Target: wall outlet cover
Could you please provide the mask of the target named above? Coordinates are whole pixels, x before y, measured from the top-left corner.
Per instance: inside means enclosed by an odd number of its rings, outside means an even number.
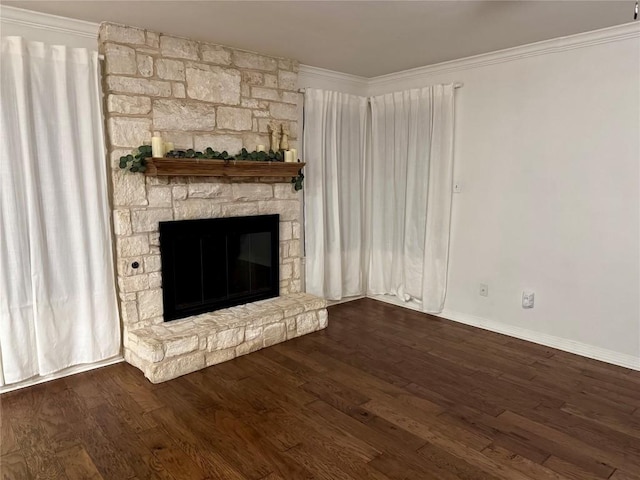
[[[523,291],[522,298],[522,307],[526,309],[530,309],[534,307],[535,294],[531,291]]]

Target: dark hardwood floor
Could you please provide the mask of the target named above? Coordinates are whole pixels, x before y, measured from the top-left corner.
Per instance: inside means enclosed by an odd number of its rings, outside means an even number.
[[[3,479],[256,479],[420,479],[587,479],[640,480],[640,372],[631,371],[370,300],[360,300],[330,308],[329,328],[162,384],[152,386],[137,369],[123,363],[36,386],[1,396],[1,469]]]

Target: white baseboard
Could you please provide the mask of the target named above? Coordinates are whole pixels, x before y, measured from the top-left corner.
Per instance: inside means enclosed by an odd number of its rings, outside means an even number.
[[[331,306],[349,302],[360,299],[365,298],[367,298],[363,295],[357,295],[359,296],[348,297],[338,300],[327,300],[327,306]]]
[[[545,346],[627,368],[640,371],[640,358],[580,342],[526,329],[463,313],[445,310],[438,317],[491,331]]]
[[[401,300],[397,297],[392,295],[369,294],[365,297],[379,301],[390,304],[417,311],[423,313],[421,305],[421,302],[410,300],[409,302],[405,302]]]
[[[6,393],[31,386],[43,383],[65,377],[99,368],[118,363],[123,362],[124,358],[121,355],[93,363],[73,366],[52,374],[44,376],[39,376],[20,382],[0,387],[0,395]]]
[[[499,322],[463,313],[445,310],[436,316],[456,322],[538,344],[630,369],[640,371],[640,357],[633,356],[571,340],[506,324]],[[385,295],[369,295],[368,297],[377,300],[421,312],[421,306],[418,302],[405,303],[393,296]]]

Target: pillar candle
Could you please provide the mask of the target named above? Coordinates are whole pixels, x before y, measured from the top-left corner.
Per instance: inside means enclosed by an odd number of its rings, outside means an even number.
[[[293,153],[291,150],[286,150],[288,151],[284,151],[284,161],[287,162],[294,162]]]
[[[256,151],[260,152],[264,152],[265,150],[265,145],[259,144],[258,146],[257,144]]]
[[[166,142],[164,145],[164,153],[169,152],[173,150],[174,150],[174,146],[173,142]]]
[[[293,162],[297,162],[298,161],[297,150],[298,149],[290,149],[291,153],[292,151]]]
[[[155,158],[160,158],[164,156],[164,147],[163,143],[162,138],[158,136],[158,137],[154,136],[153,138],[152,136],[152,156]]]

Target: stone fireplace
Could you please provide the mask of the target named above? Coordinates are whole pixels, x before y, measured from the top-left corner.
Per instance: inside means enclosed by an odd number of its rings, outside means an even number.
[[[298,102],[297,83],[297,61],[271,57],[114,24],[106,23],[100,27],[100,50],[105,55],[103,88],[113,195],[112,199],[117,271],[125,359],[142,370],[152,382],[164,381],[324,327],[327,321],[325,300],[301,292],[301,193],[294,191],[289,177],[238,177],[147,176],[118,169],[118,159],[142,144],[149,144],[152,135],[160,135],[178,148],[213,149],[236,154],[243,146],[252,151],[257,144],[269,144],[267,125],[272,121],[286,124],[291,134],[292,146],[296,147]],[[189,219],[201,219],[279,214],[279,297],[164,323],[159,222]]]

